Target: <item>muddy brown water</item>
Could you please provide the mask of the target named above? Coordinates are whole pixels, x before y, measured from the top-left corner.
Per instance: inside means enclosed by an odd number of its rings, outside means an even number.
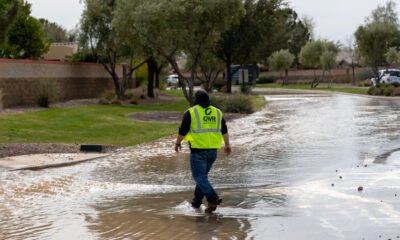
[[[400,137],[400,103],[396,100],[340,95],[276,95],[267,97],[268,103],[264,110],[248,116],[228,122],[234,151],[230,158],[221,153],[210,177],[224,201],[215,214],[207,216],[192,211],[189,202],[192,196],[193,184],[189,171],[187,147],[180,155],[173,152],[174,137],[168,137],[155,142],[119,151],[105,159],[68,167],[35,171],[7,172],[1,169],[0,202],[0,239],[396,239],[400,238]],[[363,191],[356,190],[363,185]]]

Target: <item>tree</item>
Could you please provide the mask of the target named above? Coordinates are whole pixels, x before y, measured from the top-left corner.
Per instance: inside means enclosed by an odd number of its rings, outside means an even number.
[[[400,52],[396,47],[392,47],[386,52],[385,57],[388,64],[394,67],[396,67],[400,65]]]
[[[315,40],[317,41],[311,41],[306,44],[301,50],[299,59],[301,64],[305,67],[313,68],[314,70],[314,78],[311,84],[311,88],[315,88],[319,85],[319,81],[316,75],[316,69],[322,68],[322,64],[321,57],[324,53],[325,52],[332,52],[336,58],[337,52],[338,54],[338,49],[334,43],[327,41],[319,40]],[[327,54],[330,55],[332,54]],[[325,56],[324,59],[326,58]]]
[[[376,76],[378,76],[379,67],[386,64],[385,54],[391,46],[396,46],[398,41],[400,37],[400,33],[398,29],[393,25],[379,22],[375,22],[365,25],[367,26],[361,26],[356,30],[355,36],[358,48],[358,51],[363,58],[366,64],[372,68]]]
[[[10,27],[13,23],[18,13],[19,7],[21,2],[20,1],[10,0],[0,0],[0,44],[5,40],[7,31],[8,31]]]
[[[50,22],[47,20],[42,18],[38,20],[41,23],[46,39],[51,42],[67,42],[68,40],[68,34],[66,30],[56,23],[52,22]]]
[[[128,85],[127,81],[131,78],[132,73],[137,66],[132,66],[133,60],[135,56],[134,50],[130,44],[125,44],[120,39],[112,23],[117,3],[116,1],[102,0],[85,0],[85,8],[82,15],[81,22],[81,27],[80,42],[83,48],[91,50],[94,58],[97,62],[101,63],[112,78],[114,85],[116,94],[119,99],[123,98],[125,90]],[[121,78],[117,72],[117,64],[125,59],[129,59],[129,64],[127,65],[129,68]],[[146,62],[144,61],[138,65],[140,65]]]
[[[42,55],[47,52],[49,48],[49,44],[46,40],[42,29],[39,21],[30,15],[31,11],[31,4],[24,1],[20,8],[14,23],[9,30],[6,42],[3,47],[3,57],[12,58],[28,58],[33,59],[38,58]]]
[[[315,38],[315,23],[314,19],[310,16],[306,15],[304,15],[301,20],[301,21],[305,26],[308,30],[310,35],[311,40],[314,40]]]
[[[243,64],[244,63],[254,63],[266,62],[269,56],[274,52],[281,49],[291,48],[295,52],[299,52],[301,47],[309,40],[308,30],[300,29],[299,21],[296,12],[292,9],[286,7],[283,0],[245,0],[244,3],[245,14],[240,17],[240,21],[224,32],[218,42],[216,52],[218,57],[225,62],[226,69],[227,91],[231,93],[232,73],[230,69],[233,63]],[[305,29],[305,25],[301,26]]]
[[[306,24],[304,24],[302,20],[297,19],[297,14],[293,13],[294,16],[292,29],[290,32],[290,36],[288,42],[288,49],[295,57],[294,63],[295,62],[296,66],[299,62],[298,56],[300,52],[302,47],[308,43],[311,39],[311,31],[313,31],[309,29]]]
[[[197,78],[202,82],[203,87],[207,92],[211,92],[213,88],[215,82],[224,69],[224,64],[221,60],[216,57],[214,52],[210,50],[202,52],[204,53],[200,56],[199,63],[199,69],[202,76]]]
[[[165,61],[150,44],[151,43],[140,38],[139,33],[135,26],[135,12],[137,7],[141,5],[143,1],[139,0],[134,1],[130,0],[118,0],[117,3],[112,24],[116,31],[116,38],[125,45],[129,47],[136,57],[138,59],[144,59],[144,61],[147,65],[147,95],[150,97],[154,97],[154,87],[159,88],[160,72],[165,65]],[[137,69],[137,67],[131,69]],[[132,84],[136,86],[136,83]]]
[[[320,59],[321,67],[323,71],[323,77],[324,79],[325,75],[326,70],[329,74],[329,89],[331,86],[332,81],[331,70],[335,67],[336,63],[336,58],[337,52],[334,52],[330,50],[326,50],[321,54]]]
[[[385,53],[387,53],[390,47],[392,47],[400,45],[400,34],[398,22],[398,16],[396,10],[396,2],[389,0],[384,7],[380,5],[374,10],[373,10],[370,16],[366,18],[365,25],[359,26],[355,33],[356,42],[358,47],[358,52],[367,65],[371,67],[376,76],[377,82],[379,84],[379,67],[387,64],[386,63]]]
[[[384,6],[380,5],[375,9],[371,12],[371,15],[367,17],[365,22],[368,23],[374,23],[378,22],[390,25],[398,26],[398,16],[396,8],[396,2],[390,0],[388,0]]]
[[[356,49],[354,38],[355,37],[349,36],[351,37],[347,37],[346,41],[346,45],[345,49],[349,54],[351,59],[352,77],[352,84],[354,85],[356,84],[355,71],[355,67],[356,53],[355,49]]]
[[[185,97],[192,106],[195,99],[193,89],[200,57],[203,51],[213,45],[219,37],[221,33],[227,29],[237,18],[241,10],[241,0],[201,1],[171,0],[158,0],[156,1],[144,1],[138,6],[132,3],[127,2],[125,7],[132,11],[134,21],[130,30],[134,29],[139,35],[142,42],[146,42],[149,47],[160,56],[166,59],[178,75],[180,84]],[[191,63],[189,76],[185,76],[177,62],[177,57],[183,53],[189,58],[194,60]]]
[[[269,65],[273,70],[280,71],[284,71],[285,73],[285,77],[282,83],[285,86],[288,82],[288,71],[294,62],[295,56],[288,51],[290,50],[281,50],[272,54],[268,60],[269,64]]]

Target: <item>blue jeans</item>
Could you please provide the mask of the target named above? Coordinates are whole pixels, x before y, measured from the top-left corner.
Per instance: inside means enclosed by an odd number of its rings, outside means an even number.
[[[190,163],[192,175],[196,183],[196,185],[194,193],[194,197],[192,201],[192,206],[198,208],[202,204],[202,200],[205,196],[208,202],[216,202],[219,198],[217,194],[214,190],[208,179],[208,174],[211,169],[213,164],[217,157],[217,150],[205,150],[205,151],[190,153]]]

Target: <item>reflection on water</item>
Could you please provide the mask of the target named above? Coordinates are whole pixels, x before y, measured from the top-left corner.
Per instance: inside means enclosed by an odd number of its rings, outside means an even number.
[[[115,153],[107,159],[64,168],[33,171],[6,172],[1,170],[0,200],[0,239],[265,239],[400,239],[400,154],[399,101],[340,95],[277,95],[267,97],[268,104],[265,109],[249,116],[228,123],[235,153],[229,158],[221,154],[212,172],[211,179],[224,201],[215,214],[209,217],[191,210],[189,202],[192,197],[193,182],[189,171],[187,147],[181,155],[173,152],[174,137],[170,137]],[[360,185],[364,191],[357,190]]]

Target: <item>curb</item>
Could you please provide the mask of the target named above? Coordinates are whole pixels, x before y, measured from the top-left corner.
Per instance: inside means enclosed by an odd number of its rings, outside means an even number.
[[[100,154],[102,155],[96,154],[98,155],[85,157],[80,156],[78,160],[73,160],[63,161],[52,163],[36,163],[36,166],[35,164],[29,165],[29,163],[19,163],[16,159],[14,163],[13,160],[9,158],[6,160],[11,162],[11,164],[0,164],[0,167],[6,169],[6,171],[11,171],[30,170],[34,171],[37,170],[41,170],[51,168],[57,168],[75,165],[81,163],[95,160],[103,158],[110,156],[110,154]],[[54,159],[58,158],[54,155]],[[25,156],[28,157],[29,155]]]

